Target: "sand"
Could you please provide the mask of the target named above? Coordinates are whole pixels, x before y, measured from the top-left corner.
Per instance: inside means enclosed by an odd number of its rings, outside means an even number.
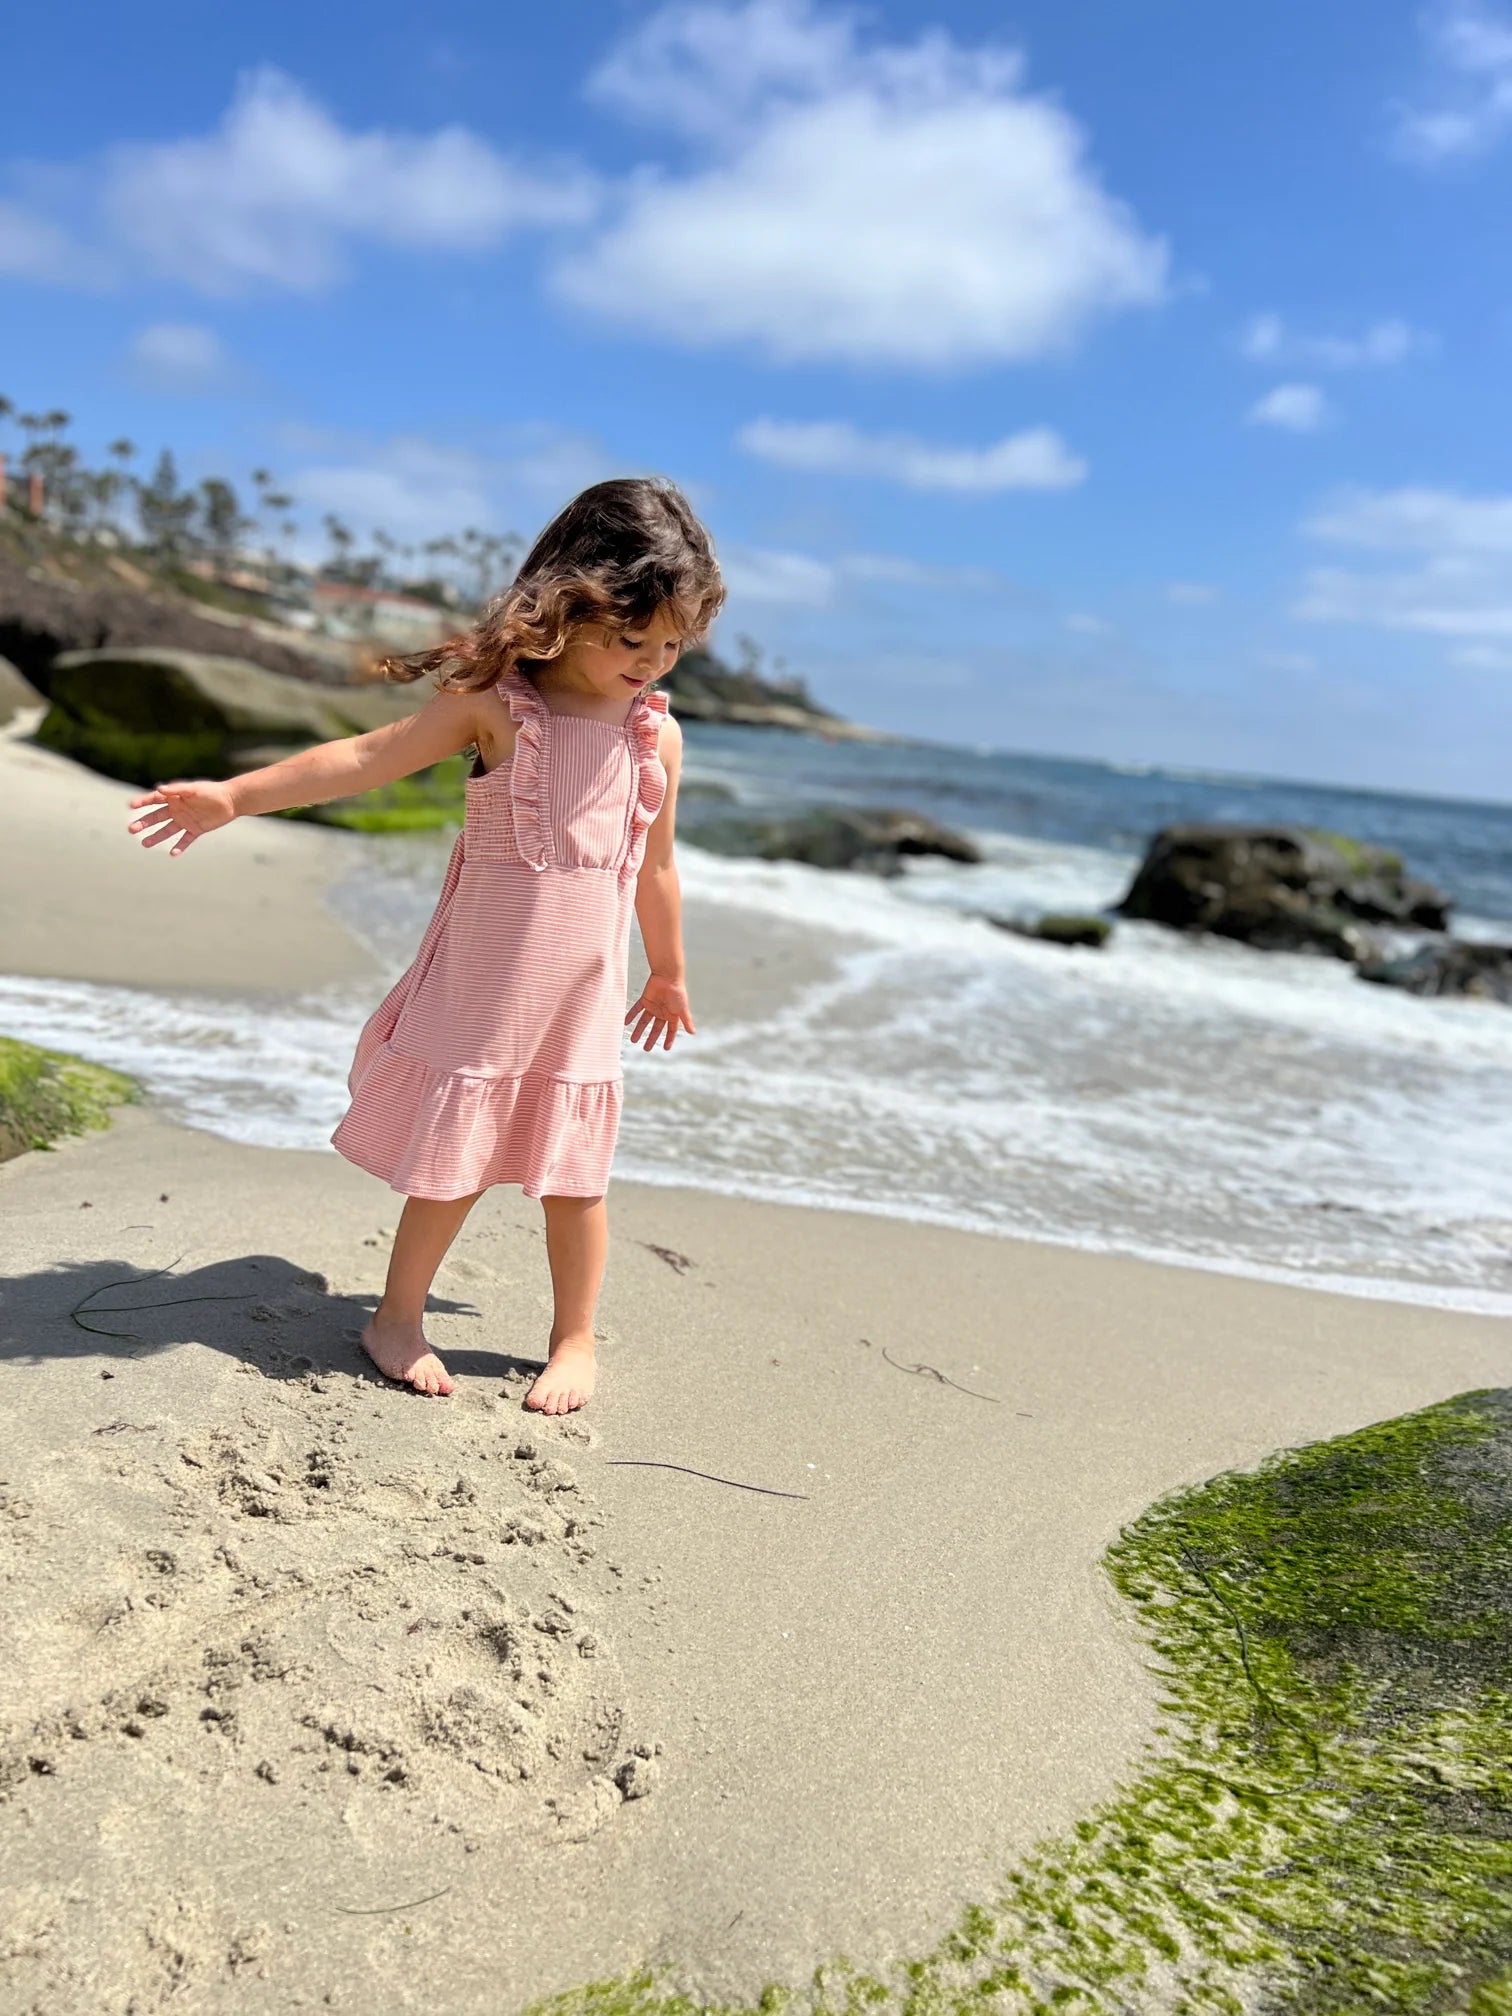
[[[369,954],[321,904],[320,893],[342,870],[356,836],[276,818],[239,821],[169,860],[167,845],[145,850],[125,831],[139,787],[110,781],[24,739],[38,716],[24,711],[0,735],[0,969],[11,974],[137,985],[287,991],[373,970]]]
[[[64,2016],[159,2009],[510,2012],[536,1996],[662,1960],[694,1994],[748,1998],[839,1953],[876,1970],[929,1946],[1039,1837],[1065,1828],[1126,1775],[1157,1719],[1143,1641],[1098,1568],[1119,1526],[1172,1486],[1507,1376],[1512,1325],[857,1215],[617,1184],[599,1392],[581,1414],[546,1422],[520,1406],[543,1351],[550,1308],[538,1209],[511,1192],[485,1200],[438,1279],[432,1333],[459,1382],[449,1401],[389,1388],[361,1358],[355,1333],[379,1290],[399,1199],[333,1156],[242,1148],[145,1110],[126,1110],[111,1131],[0,1167],[6,1287],[0,1333],[0,1899],[0,2009]],[[802,948],[745,918],[723,948],[776,989]],[[315,855],[279,890],[315,936]]]

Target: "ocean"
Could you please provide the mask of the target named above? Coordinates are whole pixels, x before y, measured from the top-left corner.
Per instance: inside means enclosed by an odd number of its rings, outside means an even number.
[[[1058,948],[995,930],[983,915],[1102,909],[1123,894],[1151,832],[1178,819],[1284,821],[1387,844],[1454,899],[1459,933],[1512,943],[1512,807],[909,743],[851,743],[690,723],[681,874],[688,896],[801,926],[841,956],[777,1013],[701,1026],[666,1057],[626,1049],[626,1106],[615,1170],[623,1178],[906,1217],[1370,1294],[1512,1313],[1512,1009],[1468,1001],[1427,1001],[1364,983],[1334,960],[1266,952],[1120,920],[1106,950]],[[341,1112],[353,1038],[380,990],[346,986],[283,1002],[0,978],[0,1028],[130,1070],[187,1122],[243,1141],[322,1151]],[[700,821],[844,802],[912,806],[974,836],[987,858],[977,867],[923,859],[896,881],[725,857],[695,845]],[[434,838],[352,840],[352,871],[331,902],[396,974],[409,959],[435,899],[447,849]]]

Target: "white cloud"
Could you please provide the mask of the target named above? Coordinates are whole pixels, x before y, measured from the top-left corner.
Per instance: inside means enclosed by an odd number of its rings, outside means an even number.
[[[1113,626],[1104,619],[1092,614],[1081,612],[1074,612],[1066,615],[1063,620],[1063,625],[1066,630],[1075,634],[1091,636],[1104,636],[1111,632]]]
[[[962,46],[940,29],[911,42],[863,46],[853,13],[821,15],[806,0],[751,0],[739,7],[679,3],[656,11],[594,75],[598,98],[682,126],[693,144],[693,165],[681,172],[639,172],[626,182],[614,220],[555,268],[556,291],[581,308],[689,345],[750,344],[783,361],[820,358],[899,366],[943,367],[1016,361],[1062,350],[1100,314],[1160,302],[1167,293],[1167,252],[1101,184],[1087,160],[1084,131],[1054,100],[1025,90],[1020,56],[1003,48]]]
[[[734,125],[748,126],[766,114],[773,100],[823,95],[854,58],[854,23],[846,13],[821,17],[799,0],[749,0],[745,6],[666,5],[651,14],[598,65],[586,81],[587,96],[631,119],[658,127],[671,124],[685,133],[716,140],[727,136]]]
[[[1512,647],[1499,647],[1492,645],[1469,645],[1457,649],[1449,654],[1453,663],[1472,669],[1499,672],[1512,671]]]
[[[996,593],[1005,587],[1004,578],[993,569],[970,566],[919,562],[903,556],[854,553],[842,557],[836,564],[837,571],[846,581],[940,592]]]
[[[1426,103],[1395,108],[1395,138],[1401,154],[1429,167],[1487,152],[1512,130],[1512,18],[1471,0],[1438,0],[1424,18],[1433,76]]]
[[[162,142],[117,144],[89,162],[29,174],[31,204],[0,203],[0,269],[36,278],[100,284],[148,274],[165,275],[214,296],[265,286],[311,291],[342,277],[355,247],[363,243],[446,252],[488,251],[514,229],[583,223],[597,202],[596,185],[583,168],[561,160],[523,166],[459,124],[424,133],[346,128],[296,82],[269,66],[242,75],[220,125],[208,134]],[[75,215],[78,231],[67,234],[55,217],[65,211]]]
[[[335,512],[362,534],[379,525],[404,542],[454,532],[467,525],[490,522],[493,517],[486,470],[477,457],[465,451],[447,449],[422,439],[398,437],[359,460],[313,464],[292,471],[288,480],[300,503],[320,512]]]
[[[1450,491],[1409,487],[1381,493],[1359,488],[1343,490],[1303,526],[1309,535],[1339,544],[1383,551],[1453,552],[1512,556],[1512,496],[1471,497]]]
[[[720,549],[721,569],[732,597],[757,602],[822,606],[831,602],[837,583],[836,569],[830,564],[804,555],[758,548],[738,546]]]
[[[288,465],[279,473],[301,506],[316,517],[330,510],[345,520],[362,537],[379,526],[402,542],[417,542],[473,526],[497,530],[508,527],[527,537],[586,484],[623,471],[611,464],[601,445],[592,439],[544,424],[505,428],[482,449],[456,447],[419,436],[399,436],[383,440],[290,427],[281,434]]]
[[[1251,424],[1267,425],[1298,433],[1317,431],[1331,416],[1331,409],[1321,390],[1312,384],[1288,383],[1276,387],[1251,407],[1246,417]]]
[[[220,127],[208,137],[114,148],[109,157],[104,207],[120,239],[161,271],[210,291],[230,291],[255,281],[299,289],[318,288],[341,275],[348,244],[363,240],[436,250],[475,251],[496,244],[510,229],[580,220],[592,203],[581,170],[540,173],[513,164],[464,127],[452,126],[427,134],[345,129],[295,82],[270,67],[243,76]]]
[[[1210,584],[1187,582],[1172,582],[1166,585],[1165,595],[1168,601],[1174,604],[1195,606],[1212,604],[1220,600],[1220,589]]]
[[[1241,352],[1252,360],[1265,363],[1340,370],[1393,365],[1430,346],[1432,338],[1397,316],[1374,321],[1354,336],[1310,335],[1289,328],[1278,314],[1269,312],[1253,316],[1240,337]]]
[[[789,551],[738,545],[720,550],[721,568],[735,600],[802,606],[838,606],[851,588],[890,587],[926,594],[997,593],[1006,586],[1001,577],[989,569],[920,562],[904,556],[855,552],[828,559]]]
[[[830,473],[874,477],[924,491],[980,493],[1013,489],[1064,489],[1082,482],[1088,464],[1073,455],[1057,433],[1045,426],[1021,431],[985,448],[960,448],[931,444],[905,434],[868,435],[845,421],[800,423],[761,418],[739,429],[738,443],[756,456],[778,465],[810,473]]]
[[[1512,496],[1467,496],[1453,491],[1408,488],[1382,492],[1354,489],[1340,494],[1304,524],[1303,530],[1317,540],[1401,559],[1407,564],[1360,571],[1336,566],[1310,571],[1295,613],[1303,618],[1472,639],[1512,639]]]
[[[40,212],[13,201],[0,199],[0,276],[70,283],[88,279],[90,262],[64,230]]]
[[[154,390],[192,393],[226,389],[240,374],[235,361],[217,333],[204,325],[184,323],[157,323],[140,330],[128,348],[127,363],[133,375]]]

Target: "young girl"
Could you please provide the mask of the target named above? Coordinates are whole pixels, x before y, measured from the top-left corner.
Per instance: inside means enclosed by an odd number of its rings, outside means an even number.
[[[354,738],[323,744],[226,782],[171,782],[132,800],[131,832],[176,854],[233,818],[329,800],[390,782],[472,747],[477,752],[466,786],[466,818],[418,956],[362,1029],[348,1083],[352,1102],[332,1138],[340,1153],[406,1195],[381,1302],[363,1333],[364,1348],[384,1374],[425,1394],[449,1394],[453,1383],[422,1331],[428,1289],[469,1210],[488,1186],[514,1183],[542,1202],[555,1307],[548,1359],[525,1404],[552,1415],[582,1407],[595,1388],[594,1312],[608,1245],[604,1195],[620,1117],[624,1028],[648,1051],[694,1029],[686,988],[673,834],[682,735],[652,683],[670,669],[683,642],[700,641],[726,596],[708,535],[677,488],[663,479],[622,479],[586,489],[541,533],[512,584],[469,632],[385,668],[391,678],[437,675],[437,693],[412,717]],[[625,1012],[632,899],[650,970],[638,1000]]]

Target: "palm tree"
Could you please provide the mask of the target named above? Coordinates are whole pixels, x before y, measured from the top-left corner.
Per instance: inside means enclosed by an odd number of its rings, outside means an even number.
[[[496,535],[485,533],[471,526],[462,533],[461,550],[472,571],[475,604],[481,607],[502,584],[512,558],[517,556],[523,545],[517,534]]]
[[[250,471],[250,479],[258,494],[257,511],[267,526],[264,560],[270,571],[278,563],[279,555],[274,522],[290,511],[296,500],[279,489],[272,474],[263,466]],[[289,537],[293,536],[286,525],[277,529]]]
[[[325,513],[322,522],[332,549],[333,559],[327,563],[326,572],[333,578],[340,579],[347,578],[351,553],[354,543],[354,534],[334,513]]]
[[[208,478],[200,484],[201,512],[207,541],[219,566],[225,568],[234,556],[236,546],[243,532],[251,522],[242,514],[236,494],[232,486],[221,478]]]
[[[161,453],[151,481],[137,484],[137,507],[146,543],[166,558],[177,560],[191,536],[198,500],[192,491],[179,491],[176,463],[170,450],[165,448]]]

